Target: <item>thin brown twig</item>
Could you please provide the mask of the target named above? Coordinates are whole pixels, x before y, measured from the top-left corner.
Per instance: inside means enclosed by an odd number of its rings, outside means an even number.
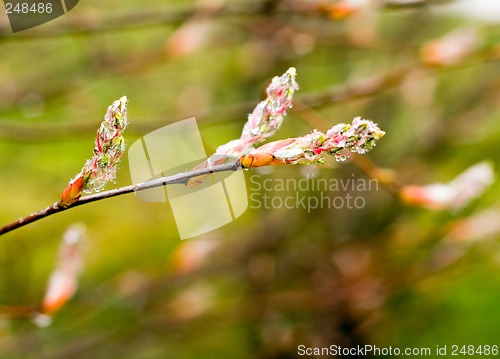
[[[302,106],[297,103],[294,111],[304,111],[304,106],[311,109],[315,109],[323,106],[352,101],[377,95],[381,92],[395,88],[401,85],[409,74],[420,69],[433,69],[424,64],[416,63],[357,81],[334,86],[321,91],[306,93],[299,97]],[[12,141],[62,141],[86,132],[93,132],[96,124],[87,122],[62,124],[55,122],[49,124],[33,123],[21,123],[13,121],[0,120],[0,138]],[[169,118],[163,118],[156,120],[139,121],[127,131],[130,133],[143,134],[169,123],[173,123],[183,118],[196,117],[201,123],[210,124],[222,123],[242,113],[249,113],[255,104],[253,100],[245,102],[233,104],[211,109],[209,115],[191,113]],[[484,53],[480,51],[481,62],[464,63],[440,69],[442,71],[450,71],[459,70],[465,67],[477,65],[499,60],[499,54],[493,51]],[[422,77],[426,76],[429,72],[424,71]]]
[[[0,228],[0,235],[4,234],[38,220],[74,207],[134,192],[137,192],[166,185],[177,184],[185,184],[191,178],[218,172],[233,171],[241,169],[241,165],[239,161],[236,161],[201,169],[177,174],[170,176],[164,177],[141,183],[127,186],[83,197],[68,207],[63,207],[57,202],[42,210],[30,214],[6,225]]]

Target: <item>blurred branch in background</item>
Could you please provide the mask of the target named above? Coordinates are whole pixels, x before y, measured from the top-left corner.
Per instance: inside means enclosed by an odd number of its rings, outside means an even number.
[[[310,107],[319,107],[353,100],[374,95],[398,85],[404,80],[404,76],[411,71],[414,67],[407,67],[396,70],[351,84],[347,84],[343,86],[335,86],[327,90],[299,96],[299,101]],[[13,121],[0,121],[0,136],[8,140],[31,141],[62,141],[85,132],[89,132],[95,130],[95,125],[91,123],[77,123],[57,124],[45,123],[39,124],[17,123]],[[233,121],[233,117],[242,117],[241,114],[250,112],[254,102],[226,106],[209,110],[209,114],[202,116],[195,116],[200,123],[205,124]],[[138,121],[127,131],[135,134],[143,134],[170,123],[176,122],[178,120],[166,116],[160,120],[152,121]],[[302,111],[299,103],[294,110]],[[332,124],[323,127],[328,128]]]
[[[102,18],[96,12],[85,15],[72,16],[68,23],[59,24],[49,29],[39,28],[27,33],[21,33],[12,38],[10,27],[7,23],[0,27],[0,41],[21,40],[30,40],[58,36],[87,35],[103,35],[109,32],[169,25],[178,25],[194,18],[210,18],[215,19],[220,18],[254,16],[271,14],[278,15],[316,16],[320,15],[335,18],[347,16],[352,12],[358,10],[358,6],[350,5],[348,1],[341,1],[336,4],[330,5],[320,2],[308,2],[292,0],[249,1],[233,4],[221,2],[204,2],[197,6],[181,8],[175,11],[170,10],[162,10],[150,11],[142,9],[127,13],[118,13],[111,17]],[[393,1],[382,2],[379,8],[397,9],[429,5],[428,1],[423,0],[407,1]],[[435,6],[436,1],[432,1]]]
[[[142,9],[127,13],[117,14],[112,17],[100,18],[99,14],[93,13],[77,17],[73,17],[70,22],[65,23],[51,29],[45,29],[41,28],[25,33],[16,34],[13,38],[10,27],[7,23],[0,30],[0,41],[23,40],[32,40],[58,36],[87,35],[103,35],[109,32],[117,31],[121,31],[173,24],[178,25],[194,17],[203,18],[212,18],[236,16],[244,16],[253,15],[259,12],[260,7],[258,2],[247,2],[237,6],[220,6],[216,4],[215,6],[201,6],[182,9],[175,11],[170,10],[162,11],[150,11]]]
[[[299,96],[299,102],[294,110],[298,112],[303,110],[300,103],[311,108],[315,108],[347,102],[367,97],[378,95],[384,91],[400,86],[406,80],[408,75],[412,73],[417,73],[421,76],[433,76],[432,72],[419,72],[418,70],[426,68],[419,64],[412,66],[407,66],[381,74],[377,74],[369,78],[319,91]],[[59,124],[49,122],[39,123],[16,122],[2,120],[0,124],[0,138],[12,141],[65,141],[84,132],[93,132],[96,125],[85,120],[85,123],[75,123],[75,122]],[[208,110],[204,110],[203,114],[197,115],[196,112],[171,118],[167,115],[160,120],[140,119],[131,127],[128,132],[137,135],[143,134],[165,125],[194,115],[201,124],[212,124],[232,121],[236,117],[242,117],[241,114],[250,112],[254,103],[250,102],[224,106]],[[482,58],[479,63],[458,64],[452,67],[447,67],[444,71],[456,71],[469,66],[473,66],[492,61],[498,61],[500,53],[493,53]]]

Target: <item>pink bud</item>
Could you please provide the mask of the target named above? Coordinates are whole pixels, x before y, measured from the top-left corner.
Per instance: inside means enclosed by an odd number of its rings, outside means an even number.
[[[72,225],[65,233],[62,241],[56,266],[50,277],[43,302],[42,306],[44,314],[52,314],[61,308],[75,293],[78,283],[78,277],[83,267],[83,263],[81,253],[81,245],[84,235],[84,228],[78,225]]]
[[[437,183],[424,186],[409,185],[402,188],[400,196],[403,202],[424,207],[431,209],[459,209],[464,207],[469,204],[472,200],[478,197],[493,183],[495,176],[493,169],[490,163],[486,162],[481,162],[469,168],[458,176],[452,181],[446,184]]]

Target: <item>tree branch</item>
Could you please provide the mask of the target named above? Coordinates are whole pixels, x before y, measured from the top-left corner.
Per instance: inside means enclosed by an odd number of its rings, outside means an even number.
[[[241,169],[241,165],[239,160],[225,164],[217,165],[212,167],[195,170],[164,177],[141,183],[127,186],[86,196],[81,198],[70,206],[66,207],[61,206],[59,201],[42,210],[30,214],[0,228],[0,235],[4,234],[33,222],[68,209],[89,203],[130,193],[137,192],[166,185],[177,184],[186,184],[189,179],[200,176],[219,172],[234,171]]]
[[[184,7],[173,10],[167,10],[161,9],[136,11],[108,16],[96,20],[86,15],[74,16],[71,22],[59,23],[57,27],[53,26],[35,30],[25,33],[18,33],[13,37],[9,23],[0,24],[0,40],[6,41],[33,40],[43,38],[76,35],[99,35],[114,32],[168,25],[178,25],[195,17],[220,18],[263,15],[273,13],[277,15],[288,16],[292,15],[308,17],[322,16],[321,7],[314,3],[288,1],[285,6],[279,7],[280,0],[269,0],[265,1],[256,1],[236,4],[237,6],[230,4],[209,8],[202,6]],[[415,0],[410,2],[393,0],[388,0],[379,6],[379,10],[394,10],[412,8],[419,8],[432,5],[427,0]],[[439,3],[447,3],[453,0],[440,0]]]

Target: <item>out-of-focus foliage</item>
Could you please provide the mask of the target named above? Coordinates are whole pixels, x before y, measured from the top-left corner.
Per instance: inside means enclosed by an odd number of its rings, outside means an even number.
[[[170,208],[164,204],[139,202],[132,194],[82,206],[45,219],[0,237],[0,358],[296,358],[298,344],[314,347],[374,344],[383,347],[430,347],[455,344],[499,344],[500,255],[498,215],[500,188],[496,182],[468,206],[454,211],[434,211],[402,204],[396,188],[379,183],[369,189],[351,188],[328,191],[327,196],[363,197],[363,208],[257,208],[265,195],[282,200],[288,196],[319,197],[317,188],[296,191],[273,186],[283,179],[301,180],[312,174],[326,180],[367,181],[362,162],[352,161],[338,164],[333,161],[321,167],[285,166],[268,171],[246,170],[250,209],[233,223],[201,237],[180,242]],[[487,160],[500,169],[500,63],[500,27],[468,16],[468,11],[448,11],[455,2],[357,1],[171,1],[86,0],[62,18],[36,28],[12,35],[5,14],[0,15],[0,223],[5,223],[55,202],[71,177],[78,172],[91,151],[96,132],[107,106],[122,95],[128,96],[129,126],[125,135],[128,145],[153,129],[196,115],[208,153],[240,134],[247,115],[264,96],[263,91],[271,78],[294,66],[300,88],[276,139],[294,137],[360,116],[375,121],[386,133],[368,158],[403,185],[423,185],[449,182],[471,165]],[[83,270],[75,297],[54,316],[51,326],[39,328],[29,319],[14,315],[12,307],[40,305],[64,229],[76,221],[85,223],[87,231]],[[128,161],[121,161],[116,186],[130,184]],[[484,5],[477,1],[474,14]]]

